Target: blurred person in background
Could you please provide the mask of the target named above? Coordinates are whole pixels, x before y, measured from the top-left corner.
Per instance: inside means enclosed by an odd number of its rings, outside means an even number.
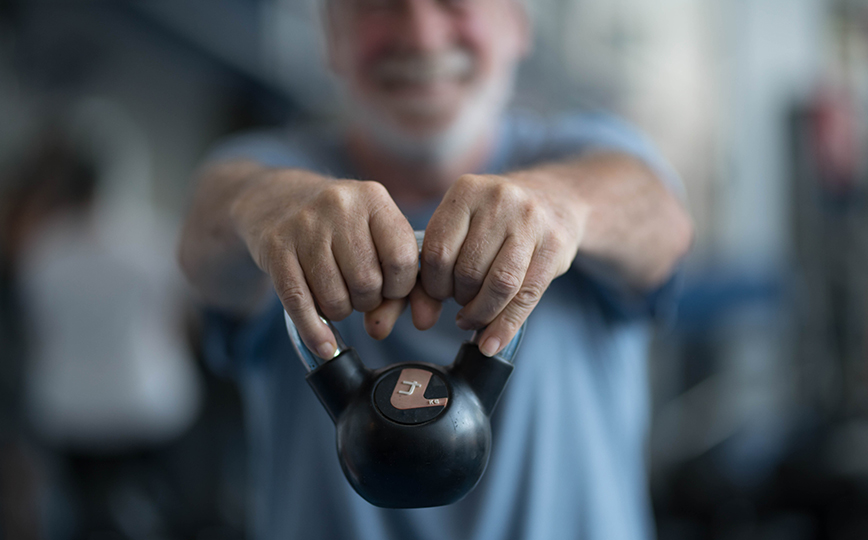
[[[95,534],[122,534],[131,538],[160,533],[166,525],[158,504],[143,478],[156,485],[162,458],[156,452],[190,428],[199,413],[201,395],[197,371],[184,332],[184,295],[170,255],[172,240],[141,211],[114,213],[118,200],[108,185],[118,180],[110,174],[121,171],[87,145],[98,142],[101,129],[118,118],[117,110],[84,102],[71,110],[68,126],[50,130],[34,144],[14,172],[3,215],[4,282],[12,296],[4,305],[4,315],[13,319],[16,347],[5,348],[3,382],[17,391],[4,398],[18,446],[27,450],[0,460],[0,487],[21,486],[15,495],[0,500],[9,537],[54,537],[85,538]],[[109,160],[123,160],[117,147],[95,144],[109,150]]]
[[[514,0],[327,0],[324,9],[329,64],[340,80],[348,105],[347,123],[338,129],[312,127],[243,134],[219,145],[203,168],[179,247],[181,266],[209,308],[205,347],[212,366],[236,376],[246,402],[253,486],[252,538],[640,539],[654,536],[643,456],[649,412],[645,357],[651,316],[662,314],[673,299],[673,271],[691,243],[692,227],[680,198],[680,183],[651,145],[629,126],[604,114],[575,114],[547,120],[506,112],[517,64],[531,46],[530,27],[524,7]],[[492,420],[494,438],[489,468],[477,487],[463,501],[444,507],[398,511],[371,506],[352,490],[334,457],[334,426],[308,387],[285,332],[283,310],[289,313],[308,347],[326,359],[334,355],[336,340],[317,315],[317,308],[334,322],[372,369],[408,359],[443,364],[451,361],[469,330],[479,329],[482,353],[495,355],[530,317],[515,371]],[[417,253],[413,229],[427,231],[421,254]],[[412,320],[399,316],[409,304]]]
[[[34,446],[26,435],[30,431],[24,419],[24,385],[28,340],[24,338],[28,328],[24,315],[26,310],[17,269],[33,238],[46,223],[59,214],[79,211],[92,202],[95,185],[95,175],[91,164],[69,148],[56,129],[48,129],[21,163],[7,169],[0,213],[2,221],[0,232],[0,329],[0,433],[0,530],[5,538],[40,538],[38,501],[40,494],[39,466],[33,454]]]

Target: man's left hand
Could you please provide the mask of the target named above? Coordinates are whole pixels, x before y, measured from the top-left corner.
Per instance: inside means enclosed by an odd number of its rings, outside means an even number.
[[[586,208],[568,188],[559,189],[559,182],[535,175],[517,173],[508,177],[493,175],[464,175],[450,188],[428,224],[421,256],[421,288],[410,299],[415,321],[424,320],[433,325],[437,317],[416,312],[432,309],[431,298],[441,301],[451,297],[462,307],[455,321],[464,330],[485,329],[479,339],[481,352],[489,356],[496,354],[511,340],[534,308],[553,279],[566,272],[576,256],[587,215]]]

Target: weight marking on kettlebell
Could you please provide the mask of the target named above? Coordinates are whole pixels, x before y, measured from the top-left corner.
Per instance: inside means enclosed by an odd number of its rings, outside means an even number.
[[[409,391],[400,390],[396,393],[407,395],[413,395],[414,391],[416,387],[420,387],[422,386],[419,382],[415,381],[402,381],[401,383],[409,386]]]
[[[422,366],[402,367],[391,370],[379,380],[374,390],[374,401],[380,413],[390,420],[401,424],[412,425],[427,422],[439,416],[450,404],[449,388],[442,376],[435,370]]]
[[[433,396],[424,396],[427,390],[433,374],[431,371],[418,368],[404,368],[401,372],[392,391],[390,402],[392,406],[399,410],[405,410],[441,406],[445,406],[449,397]],[[420,392],[414,392],[418,388]]]

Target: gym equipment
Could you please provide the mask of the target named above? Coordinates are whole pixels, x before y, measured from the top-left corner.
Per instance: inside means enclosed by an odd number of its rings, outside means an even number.
[[[354,349],[347,346],[331,322],[322,318],[334,333],[338,347],[333,359],[321,359],[305,346],[289,316],[285,313],[287,329],[292,342],[308,373],[306,380],[335,423],[338,458],[346,477],[354,489],[372,505],[390,508],[415,508],[447,505],[462,499],[478,482],[487,467],[491,444],[490,417],[513,369],[513,361],[525,329],[525,324],[499,354],[488,358],[479,351],[477,340],[479,332],[462,345],[453,363],[447,366],[411,361],[397,363],[378,370],[368,370]],[[419,249],[425,232],[416,231]]]

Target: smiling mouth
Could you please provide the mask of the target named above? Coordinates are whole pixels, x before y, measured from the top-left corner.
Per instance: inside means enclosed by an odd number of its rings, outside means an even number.
[[[456,87],[463,86],[466,81],[455,79],[441,80],[420,83],[398,82],[384,82],[380,84],[380,88],[396,99],[400,99],[404,98],[426,99],[435,100],[439,98],[444,98],[450,95],[455,91]]]
[[[373,68],[374,78],[384,90],[406,92],[417,94],[437,93],[448,85],[465,84],[471,80],[474,66],[473,56],[462,49],[452,49],[441,53],[392,56],[379,61]]]

